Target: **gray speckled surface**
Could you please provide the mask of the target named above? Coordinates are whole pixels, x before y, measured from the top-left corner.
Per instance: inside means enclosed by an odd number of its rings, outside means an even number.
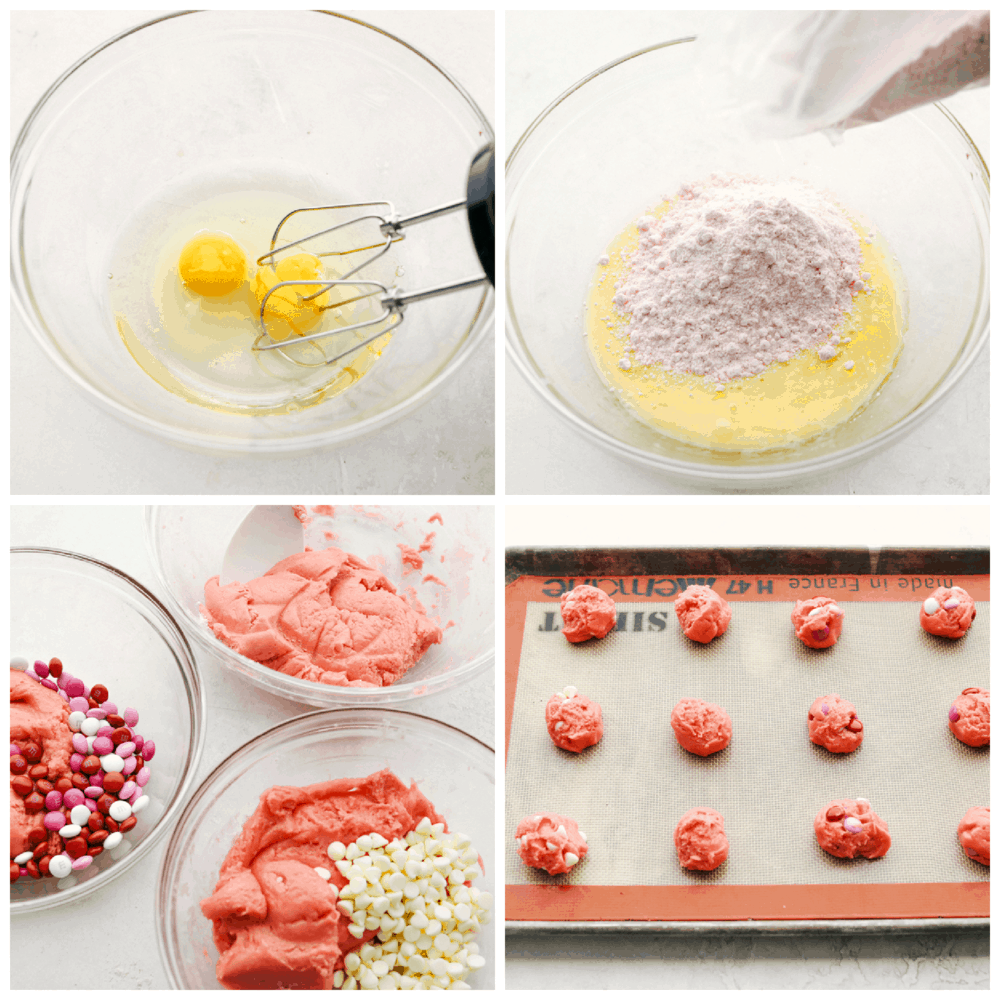
[[[505,21],[505,134],[508,151],[535,117],[564,90],[601,65],[656,41],[699,33],[714,13],[665,11],[587,12],[568,14],[548,12],[508,12]],[[989,364],[988,348],[936,416],[906,438],[867,461],[790,485],[748,491],[778,494],[910,495],[981,494],[989,493]],[[505,359],[506,489],[507,495],[610,494],[699,494],[713,491],[674,482],[653,470],[630,464],[582,436],[536,394],[509,359]],[[989,87],[958,95],[943,102],[967,128],[989,164]],[[956,427],[982,427],[983,434],[955,434]]]
[[[112,495],[171,494],[251,494],[260,489],[261,481],[281,482],[287,490],[310,493],[367,494],[492,494],[494,489],[494,340],[489,335],[471,359],[430,402],[384,432],[339,448],[290,457],[212,456],[178,448],[126,426],[93,403],[46,356],[15,315],[11,319],[11,491],[16,494],[91,494]],[[36,101],[64,70],[95,46],[119,32],[164,13],[157,11],[15,11],[11,16],[11,141]],[[364,11],[357,16],[402,37],[447,68],[465,86],[490,120],[494,114],[493,11],[452,12]]]
[[[160,961],[153,918],[157,898],[159,869],[169,838],[169,833],[143,862],[104,889],[74,905],[11,921],[11,989],[90,989],[99,983],[103,989],[169,989],[165,971]],[[11,544],[60,547],[94,556],[126,572],[161,597],[144,541],[141,506],[79,506],[14,506],[11,511]],[[269,695],[227,672],[211,668],[199,660],[207,701],[205,752],[196,773],[194,788],[224,759],[255,735],[309,710]],[[460,728],[493,747],[494,743],[494,678],[490,670],[463,686],[439,696],[419,700],[405,708]],[[81,927],[95,929],[111,918],[128,921],[128,948],[110,947],[99,931],[81,933]],[[59,962],[37,962],[37,943],[41,940],[59,940]]]

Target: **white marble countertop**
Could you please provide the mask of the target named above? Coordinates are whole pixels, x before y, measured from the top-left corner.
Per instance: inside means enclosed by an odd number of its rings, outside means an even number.
[[[504,127],[507,150],[511,149],[530,122],[560,93],[597,67],[654,42],[703,32],[712,12],[586,11],[572,13],[507,12],[505,23],[506,78]],[[930,418],[917,432],[862,463],[784,487],[756,488],[748,492],[784,494],[989,494],[989,363],[986,351],[942,409],[948,418]],[[506,491],[507,495],[599,494],[698,494],[712,491],[675,483],[655,471],[630,464],[584,438],[535,393],[508,357],[505,361]],[[989,163],[989,87],[958,95],[944,102],[963,123]],[[956,427],[984,428],[983,434],[956,434]]]
[[[141,863],[102,890],[73,905],[10,921],[11,989],[169,989],[166,973],[160,960],[153,918],[161,863],[169,840],[169,832]],[[145,544],[141,506],[14,506],[11,510],[11,544],[57,547],[96,557],[126,572],[162,599]],[[279,723],[313,709],[265,695],[249,683],[200,662],[207,703],[205,751],[195,774],[195,789],[223,759],[252,738]],[[460,728],[491,746],[495,746],[494,677],[490,670],[451,692],[418,700],[406,709]],[[112,920],[128,920],[128,946],[124,950],[111,944],[115,936],[100,931],[112,914]],[[59,961],[39,961],[39,941],[59,941]]]
[[[696,989],[824,989],[989,989],[989,932],[979,930],[966,933],[916,933],[897,936],[850,934],[773,935],[688,933],[679,936],[651,933],[587,933],[520,934],[506,938],[506,989]],[[505,545],[510,548],[580,547],[690,547],[815,546],[817,525],[822,525],[823,547],[976,547],[989,545],[990,506],[970,503],[929,508],[918,503],[807,507],[783,501],[746,500],[739,520],[724,515],[730,506],[724,498],[712,498],[696,506],[631,503],[613,506],[507,505],[505,516]]]
[[[258,493],[261,481],[280,482],[291,492],[354,494],[492,494],[494,490],[494,339],[489,335],[465,366],[430,402],[383,432],[342,447],[290,457],[264,457],[208,455],[177,448],[123,424],[88,399],[48,359],[14,313],[11,342],[11,493],[22,495],[196,495],[238,495]],[[123,30],[156,17],[161,11],[14,11],[10,16],[12,142],[36,100],[65,69],[95,46]],[[446,68],[464,85],[490,120],[494,115],[494,12],[364,11],[357,16],[402,37]]]

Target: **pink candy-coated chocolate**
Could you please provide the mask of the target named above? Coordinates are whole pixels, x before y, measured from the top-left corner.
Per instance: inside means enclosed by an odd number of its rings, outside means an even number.
[[[141,787],[145,786],[149,780],[151,773],[149,767],[143,766],[138,772],[136,779],[137,784]]]
[[[100,707],[106,711],[108,715],[113,715],[118,714],[118,710],[116,704],[110,701],[106,701],[101,703]]]
[[[952,705],[949,710],[948,715],[950,721],[955,722],[959,719],[960,715],[954,705]]]
[[[72,745],[75,752],[86,756],[89,752],[89,749],[86,737],[81,733],[74,733],[71,739]]]
[[[83,803],[92,813],[98,811],[97,802],[96,798],[90,797],[85,798]]]
[[[65,690],[59,689],[57,693],[58,693],[61,698],[68,703],[70,699],[70,697]]]
[[[104,780],[103,771],[99,771],[89,777],[89,785],[100,788],[103,787]]]
[[[66,819],[64,815],[61,811],[51,811],[46,814],[43,821],[45,829],[52,831],[57,831],[66,825]]]
[[[65,689],[70,698],[82,697],[85,687],[83,681],[75,677],[71,677],[65,686]]]
[[[86,713],[89,718],[94,718],[99,720],[103,720],[107,714],[103,709],[97,708],[91,708]]]
[[[79,772],[85,758],[84,754],[79,753],[75,753],[70,756],[69,763],[72,771]]]
[[[127,777],[135,771],[137,767],[137,761],[134,755],[124,759],[123,775]]]
[[[89,699],[91,694],[91,686],[84,684],[82,695],[84,698]]]
[[[118,794],[119,799],[127,800],[134,795],[138,787],[137,782],[130,780],[127,781]]]
[[[143,746],[142,755],[145,761],[149,761],[153,758],[155,751],[155,744],[153,740],[146,740]]]
[[[137,733],[133,733],[132,741],[135,745],[136,753],[141,753],[145,741],[143,736]]]
[[[94,860],[92,856],[85,854],[72,862],[72,869],[78,871],[87,868]]]
[[[57,680],[58,688],[61,690],[65,691],[67,684],[73,679],[73,675],[70,674],[65,669]]]
[[[89,799],[93,799],[95,800],[105,793],[101,786],[89,786],[82,794],[86,796]]]
[[[57,683],[48,678],[40,679],[40,683],[44,686],[54,691],[58,690]]]
[[[33,680],[40,682],[42,680],[39,676],[33,669],[28,667],[25,672],[27,676]]]
[[[143,789],[136,789],[136,790],[128,801],[130,805],[134,806],[137,800],[144,794]]]
[[[63,796],[61,792],[56,790],[47,793],[45,797],[45,808],[51,812],[60,809],[63,804]]]
[[[100,756],[114,752],[115,749],[112,741],[109,737],[103,736],[94,739],[93,752]]]
[[[21,750],[18,746],[14,744],[10,744],[10,755],[12,756],[20,754]]]
[[[36,661],[34,668],[35,674],[40,678],[45,678],[49,676],[49,668],[47,664],[41,661]]]
[[[125,724],[131,728],[137,725],[139,717],[136,709],[132,708],[126,708],[123,714]]]
[[[136,751],[135,743],[127,740],[126,742],[119,744],[115,751],[119,757],[125,759],[134,755]]]
[[[83,697],[71,697],[69,704],[71,711],[77,711],[85,713],[89,710],[90,707],[87,699]]]
[[[114,730],[112,726],[105,724],[99,728],[94,737],[110,737]]]
[[[65,806],[71,808],[82,803],[84,799],[84,794],[81,790],[74,787],[65,792],[63,796],[63,802]]]

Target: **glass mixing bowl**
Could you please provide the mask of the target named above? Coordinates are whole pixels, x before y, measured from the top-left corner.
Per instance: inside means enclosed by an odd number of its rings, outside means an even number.
[[[50,358],[93,399],[126,422],[183,445],[228,452],[287,452],[344,442],[384,427],[428,400],[466,362],[491,328],[494,298],[488,285],[417,303],[407,308],[405,322],[368,375],[338,395],[294,412],[260,415],[219,411],[187,401],[157,384],[131,357],[116,329],[107,289],[113,247],[137,209],[159,193],[231,172],[235,190],[274,183],[306,205],[330,190],[346,201],[390,200],[404,216],[462,198],[472,155],[494,135],[481,110],[448,73],[400,39],[347,16],[308,11],[258,12],[206,11],[166,16],[115,37],[70,68],[43,96],[23,126],[11,154],[11,265],[13,298],[19,314]],[[405,289],[413,290],[482,273],[463,212],[417,226],[396,249]]]
[[[23,877],[11,885],[11,916],[38,911],[84,898],[123,874],[143,859],[171,826],[190,788],[203,747],[205,702],[196,663],[187,639],[172,615],[145,588],[120,571],[97,560],[71,552],[41,548],[11,549],[10,627],[12,656],[22,656],[31,661],[59,656],[68,672],[90,684],[103,683],[119,706],[134,706],[139,713],[139,731],[155,741],[158,750],[150,765],[149,805],[117,849],[100,854],[88,868],[62,879],[46,878],[37,881]]]
[[[873,126],[850,129],[838,145],[819,133],[781,142],[749,138],[736,121],[704,110],[710,95],[697,39],[686,38],[641,50],[600,68],[568,89],[536,118],[508,156],[506,172],[506,242],[507,349],[522,375],[550,406],[589,439],[633,461],[695,485],[735,488],[777,484],[831,469],[879,451],[913,429],[935,409],[974,364],[989,336],[989,175],[979,151],[957,121],[939,104],[922,107]],[[793,177],[830,192],[852,214],[874,224],[896,254],[907,286],[909,321],[899,362],[880,392],[860,414],[824,437],[784,451],[726,453],[685,445],[657,433],[619,403],[597,374],[584,337],[583,302],[599,256],[625,226],[686,182],[700,180],[715,171],[758,175],[773,181]]]
[[[170,607],[209,662],[234,671],[273,694],[301,704],[323,707],[362,707],[399,703],[441,692],[462,684],[492,665],[494,657],[494,508],[487,506],[337,506],[332,517],[316,516],[306,533],[306,543],[317,549],[334,545],[356,555],[383,572],[400,592],[412,585],[430,615],[447,627],[441,643],[433,646],[395,685],[379,688],[351,688],[331,686],[287,676],[244,657],[218,641],[201,616],[205,582],[220,573],[225,552],[235,530],[251,507],[205,506],[149,506],[145,516],[147,546]],[[404,575],[399,543],[418,549],[429,532],[436,533],[422,572]],[[420,582],[428,573],[438,576],[447,586]],[[440,512],[442,523],[428,521],[433,514]],[[330,531],[336,539],[324,539],[323,531]]]
[[[264,791],[275,785],[306,785],[335,778],[362,777],[387,767],[406,784],[414,781],[447,821],[449,830],[469,835],[485,863],[485,875],[476,885],[495,894],[496,860],[494,821],[494,751],[465,733],[444,724],[403,711],[350,710],[314,712],[286,722],[253,739],[218,766],[195,793],[184,812],[167,847],[160,874],[156,924],[161,955],[173,989],[221,989],[214,972],[218,956],[212,937],[212,923],[202,915],[198,904],[214,891],[222,862]],[[479,989],[493,989],[495,966],[495,937],[491,923],[477,940],[487,965],[468,977],[469,985]]]

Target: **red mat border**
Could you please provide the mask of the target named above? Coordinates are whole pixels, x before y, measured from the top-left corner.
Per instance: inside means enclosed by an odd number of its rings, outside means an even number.
[[[518,885],[505,888],[506,921],[585,921],[766,920],[952,918],[989,917],[989,882],[931,883],[747,886],[743,885],[629,886]],[[817,592],[831,593],[839,601],[918,601],[922,595],[899,588],[872,585],[874,580],[911,580],[911,576],[820,575],[771,577],[778,584],[773,593],[726,594],[727,601],[796,600]],[[522,576],[507,585],[505,595],[505,760],[509,748],[510,732],[528,601],[557,602],[556,585],[567,578]],[[664,602],[669,584],[657,585],[657,580],[674,582],[677,578],[640,576],[591,578],[582,576],[570,583],[613,584],[602,587],[624,602]],[[975,600],[989,600],[989,576],[953,576],[954,583],[965,588]],[[732,581],[754,580],[754,575],[715,578],[713,588],[725,594]],[[859,590],[828,586],[832,580],[859,580]],[[790,587],[791,579],[817,581],[818,585]],[[661,592],[645,594],[650,585]],[[926,578],[926,574],[913,574],[912,579]]]

